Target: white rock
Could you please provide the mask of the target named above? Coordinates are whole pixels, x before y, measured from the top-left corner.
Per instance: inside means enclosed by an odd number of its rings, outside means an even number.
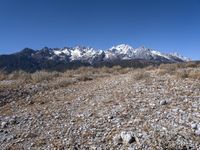
[[[195,131],[195,134],[199,136],[200,136],[200,129],[199,129]]]
[[[191,128],[193,129],[197,129],[197,124],[193,123],[195,124],[191,124]]]
[[[200,130],[200,124],[197,124],[197,129]]]
[[[5,128],[7,126],[7,122],[2,122],[1,125],[2,128]]]
[[[166,100],[162,100],[161,102],[160,100],[160,105],[166,105],[167,103],[167,101]]]
[[[135,139],[132,132],[127,132],[123,131],[123,133],[122,131],[120,135],[124,143],[129,144],[135,141]]]
[[[120,135],[116,135],[113,139],[114,144],[117,145],[122,144],[122,139]]]

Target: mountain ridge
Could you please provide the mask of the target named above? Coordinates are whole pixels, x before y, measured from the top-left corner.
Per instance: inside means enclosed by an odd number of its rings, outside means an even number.
[[[97,49],[91,47],[81,46],[70,47],[58,48],[51,48],[45,47],[39,50],[35,50],[28,48],[26,48],[18,52],[12,54],[4,55],[0,55],[0,70],[12,71],[17,70],[34,71],[43,69],[47,69],[60,70],[59,68],[66,69],[72,69],[77,67],[86,66],[92,66],[96,67],[101,66],[106,66],[121,65],[125,67],[131,67],[130,62],[138,62],[147,64],[147,62],[152,63],[172,63],[189,61],[190,60],[176,53],[172,54],[165,54],[155,50],[144,47],[134,48],[127,44],[120,44],[105,50]]]

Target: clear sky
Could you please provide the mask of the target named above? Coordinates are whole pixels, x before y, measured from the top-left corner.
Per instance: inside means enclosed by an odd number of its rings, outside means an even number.
[[[125,43],[135,47],[143,46],[161,51],[162,52],[177,52],[183,55],[191,58],[200,60],[200,0],[0,0],[0,54],[16,52],[26,47],[29,47],[35,49],[40,49],[45,46],[50,47],[58,47],[82,45],[89,46],[100,49],[107,49],[114,45]]]

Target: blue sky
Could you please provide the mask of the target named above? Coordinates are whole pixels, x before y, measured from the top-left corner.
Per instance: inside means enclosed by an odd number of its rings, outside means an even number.
[[[200,0],[0,0],[0,54],[16,52],[26,47],[29,47],[35,49],[39,49],[45,46],[50,47],[58,47],[83,45],[101,49],[106,49],[121,43],[129,44],[134,47],[144,46],[162,51],[163,52],[177,52],[183,55],[191,58],[200,60]]]

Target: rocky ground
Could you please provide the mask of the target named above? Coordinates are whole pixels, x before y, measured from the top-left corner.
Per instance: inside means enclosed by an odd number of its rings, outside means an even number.
[[[16,86],[8,86],[0,89],[0,145],[1,149],[31,149],[35,150],[40,149],[66,149],[77,150],[81,149],[102,150],[110,149],[117,150],[127,150],[144,149],[148,150],[155,149],[161,150],[168,149],[187,150],[185,149],[200,150],[200,80],[193,78],[178,78],[174,75],[166,74],[162,75],[158,73],[158,70],[147,70],[139,75],[133,71],[123,74],[107,75],[89,80],[82,80],[66,86],[54,86],[58,79],[36,83],[20,84],[20,81],[0,81],[0,86],[11,84]],[[194,68],[199,70],[200,68]]]

